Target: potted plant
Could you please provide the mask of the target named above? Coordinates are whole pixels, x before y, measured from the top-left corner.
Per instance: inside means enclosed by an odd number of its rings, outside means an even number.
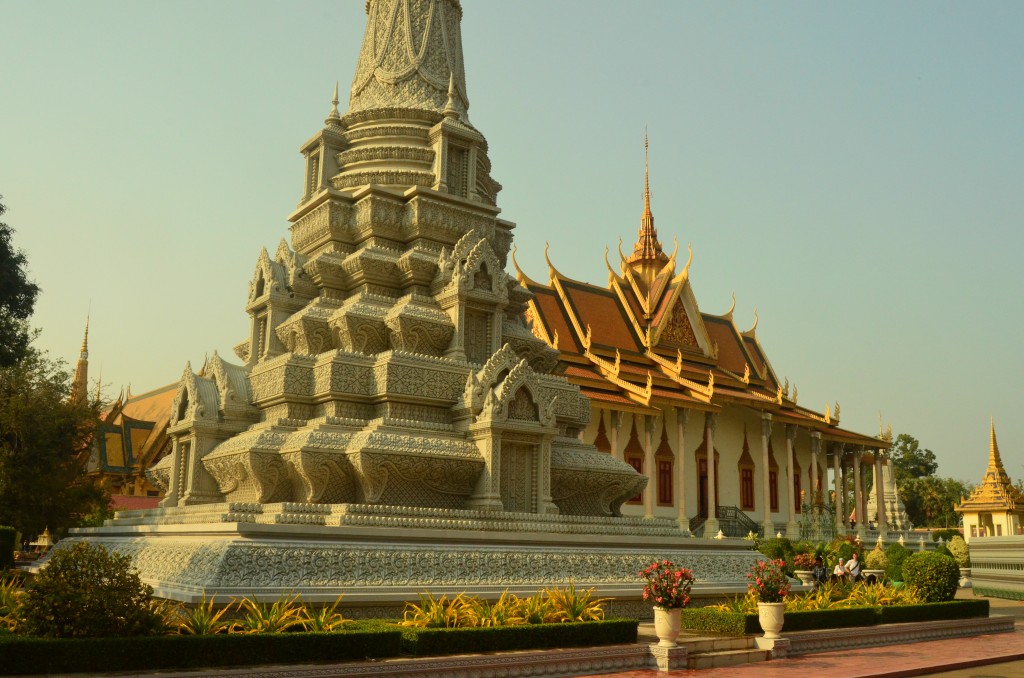
[[[760,560],[755,562],[747,576],[748,580],[748,590],[757,600],[759,620],[765,639],[774,640],[780,638],[779,632],[783,628],[784,618],[784,598],[790,592],[791,584],[784,571],[785,563],[781,560]]]
[[[646,581],[643,591],[643,599],[654,604],[655,632],[659,639],[659,646],[674,647],[680,631],[680,610],[690,602],[689,595],[694,578],[692,570],[684,568],[677,568],[670,560],[654,561],[638,575]]]
[[[865,578],[874,577],[874,581],[881,582],[884,578],[885,572],[888,565],[888,559],[884,551],[882,550],[880,545],[876,545],[874,549],[866,554],[864,561],[866,568],[861,572]]]
[[[800,580],[802,584],[809,586],[813,584],[813,578],[812,569],[815,564],[815,558],[814,554],[808,553],[802,553],[794,555],[794,575]]]

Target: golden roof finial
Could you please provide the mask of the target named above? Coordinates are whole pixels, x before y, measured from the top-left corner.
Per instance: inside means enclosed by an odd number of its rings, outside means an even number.
[[[85,328],[84,333],[83,339],[80,351],[80,359],[88,359],[88,340],[90,317],[91,316],[87,315],[87,320]]]
[[[1002,468],[994,427],[994,416],[990,416],[990,443],[989,464],[990,470],[993,468]]]
[[[658,240],[650,204],[649,169],[649,144],[647,131],[645,127],[644,145],[645,149],[645,167],[644,208],[637,240],[632,254],[628,259],[628,263],[636,265],[634,269],[638,268],[645,283],[649,285],[657,273],[660,266],[669,261],[669,257],[663,252],[661,244]]]

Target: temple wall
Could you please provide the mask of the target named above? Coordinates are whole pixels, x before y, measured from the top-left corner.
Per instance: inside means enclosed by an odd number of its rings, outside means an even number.
[[[1020,600],[1024,600],[1024,535],[998,537],[977,537],[970,541],[971,571],[970,577],[975,595],[981,595]]]

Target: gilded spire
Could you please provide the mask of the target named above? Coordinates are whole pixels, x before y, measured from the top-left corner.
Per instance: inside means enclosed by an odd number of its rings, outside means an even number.
[[[631,254],[625,263],[631,267],[645,289],[645,294],[656,296],[652,291],[652,286],[655,280],[671,260],[662,250],[662,246],[658,239],[650,204],[649,167],[649,146],[647,133],[645,129],[644,145],[645,156],[644,208],[638,233],[638,239]]]
[[[990,445],[988,466],[986,476],[997,478],[1006,476],[1000,457],[994,426],[994,417],[990,417]]]
[[[70,398],[71,402],[76,403],[83,402],[87,396],[88,364],[88,345],[89,317],[88,315],[82,343],[73,381]]]

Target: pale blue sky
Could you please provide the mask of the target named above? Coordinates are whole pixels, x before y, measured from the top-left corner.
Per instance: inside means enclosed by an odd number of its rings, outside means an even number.
[[[603,248],[634,240],[641,209],[644,125],[650,129],[653,211],[662,241],[694,245],[691,280],[702,311],[723,313],[737,293],[736,322],[745,330],[760,313],[758,332],[777,372],[798,386],[802,405],[840,401],[844,426],[875,433],[880,411],[897,432],[910,432],[938,454],[941,473],[977,482],[986,466],[989,414],[994,414],[1007,472],[1024,477],[1024,420],[1020,417],[1024,304],[1019,270],[1024,218],[1024,2],[768,3],[593,0],[464,0],[463,30],[471,120],[488,138],[503,216],[517,223],[518,260],[534,279],[544,279],[543,244],[563,274],[604,284]],[[227,357],[248,331],[244,300],[260,246],[276,247],[300,194],[303,165],[297,147],[321,127],[335,79],[350,85],[364,25],[363,0],[305,1],[46,2],[0,0],[0,186],[18,245],[29,252],[31,276],[43,287],[33,322],[43,330],[41,346],[73,362],[91,302],[91,373],[102,372],[108,396],[130,382],[135,394],[175,381],[188,359],[197,367],[214,348]]]

